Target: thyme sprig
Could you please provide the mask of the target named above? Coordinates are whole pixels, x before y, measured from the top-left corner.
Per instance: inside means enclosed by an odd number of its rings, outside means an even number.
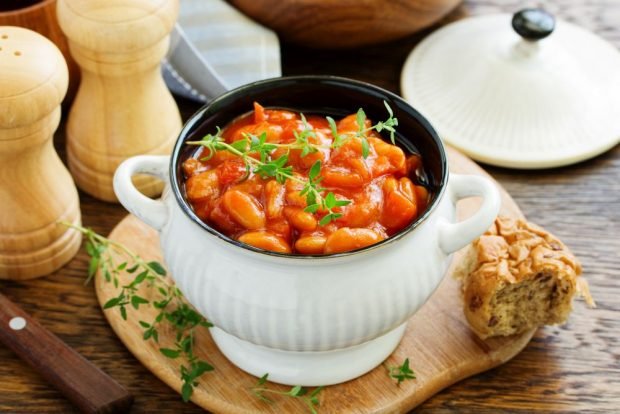
[[[318,152],[320,146],[311,142],[308,138],[316,138],[316,134],[311,125],[307,121],[303,113],[300,115],[304,128],[302,132],[294,131],[295,143],[293,148],[297,148],[301,149],[300,157],[304,157],[310,154]]]
[[[121,292],[103,305],[104,309],[118,308],[122,318],[127,321],[127,309],[129,305],[137,310],[142,305],[150,305],[159,311],[151,323],[142,320],[138,321],[143,330],[143,340],[152,340],[159,345],[159,329],[164,322],[176,331],[173,347],[159,347],[159,353],[170,359],[182,359],[186,362],[180,364],[180,377],[182,381],[181,393],[184,403],[189,401],[201,375],[216,369],[210,364],[201,359],[194,353],[195,334],[198,328],[209,328],[213,325],[186,303],[184,297],[177,287],[167,282],[165,269],[159,262],[153,261],[147,262],[124,245],[100,235],[91,229],[63,221],[59,223],[83,234],[86,241],[86,250],[90,257],[86,285],[98,273],[104,277],[106,283],[114,283],[115,288],[119,288],[121,271],[136,275],[131,282],[121,286]],[[323,387],[318,387],[309,394],[306,388],[299,386],[292,387],[287,393],[266,388],[268,374],[265,374],[252,390],[254,395],[264,401],[272,402],[265,394],[271,393],[298,399],[304,402],[312,414],[317,414],[316,408],[319,404],[318,395]],[[139,288],[143,285],[159,295],[157,299],[149,300],[138,295]],[[115,257],[125,258],[120,264],[116,264]]]
[[[181,357],[187,362],[180,365],[180,376],[182,380],[182,397],[185,402],[189,401],[199,377],[205,373],[214,369],[209,363],[198,358],[194,353],[194,339],[196,328],[208,328],[213,325],[186,303],[184,297],[177,287],[167,282],[165,269],[159,262],[153,261],[147,262],[122,244],[101,236],[91,229],[66,222],[60,222],[64,225],[82,233],[86,240],[86,250],[90,257],[87,284],[97,272],[104,277],[105,281],[119,287],[121,271],[136,275],[131,282],[120,286],[120,291],[118,295],[110,299],[103,305],[103,309],[118,309],[122,318],[127,321],[127,307],[130,306],[137,311],[142,305],[151,306],[158,310],[158,315],[150,322],[139,320],[140,326],[144,329],[143,339],[159,343],[159,327],[165,323],[171,326],[176,333],[174,348],[159,347],[160,352],[165,356],[172,359]],[[137,293],[143,284],[158,294],[157,298],[150,301]],[[123,257],[123,262],[117,263],[114,257]]]
[[[400,385],[401,382],[408,380],[416,379],[415,373],[409,366],[409,360],[407,357],[404,362],[399,366],[392,367],[388,368],[388,372],[390,377],[397,380],[397,385]]]
[[[283,391],[267,388],[265,385],[268,380],[268,374],[264,374],[257,382],[255,386],[251,390],[254,395],[261,400],[270,403],[274,401],[264,394],[272,394],[295,398],[304,402],[304,403],[312,414],[318,414],[317,408],[320,404],[318,395],[324,387],[320,386],[316,388],[311,392],[306,388],[299,385],[291,387],[288,391]]]
[[[247,170],[259,175],[264,178],[271,177],[283,185],[288,179],[304,185],[299,194],[306,197],[306,206],[305,211],[314,213],[320,210],[327,212],[319,222],[320,225],[325,225],[343,215],[335,211],[335,208],[350,204],[351,200],[338,200],[333,192],[329,192],[323,197],[324,188],[319,185],[322,179],[319,175],[321,168],[321,161],[317,160],[312,166],[309,171],[307,180],[295,175],[292,166],[288,165],[288,154],[284,154],[274,160],[271,156],[272,152],[280,145],[287,144],[274,144],[267,142],[266,132],[258,136],[248,134],[246,138],[230,143],[225,142],[220,133],[219,129],[216,135],[208,134],[200,141],[191,141],[186,144],[206,147],[209,152],[206,156],[207,160],[217,151],[225,150],[241,158],[245,164]],[[307,135],[298,140],[307,140]]]
[[[349,140],[354,137],[361,140],[362,150],[362,156],[366,159],[369,155],[369,150],[368,133],[374,130],[380,133],[385,130],[389,132],[392,144],[396,146],[395,139],[395,127],[398,126],[398,119],[394,115],[392,110],[388,103],[384,101],[384,105],[389,115],[387,121],[381,121],[369,127],[365,127],[367,118],[363,109],[359,108],[356,114],[356,122],[358,126],[358,130],[354,132],[349,132],[339,133],[334,119],[330,117],[326,117],[329,126],[334,139],[332,145],[334,149],[342,146]]]
[[[176,340],[173,348],[160,348],[160,352],[165,356],[171,359],[175,359],[183,355],[187,361],[187,365],[183,364],[180,367],[181,377],[183,381],[181,391],[182,399],[186,402],[190,400],[194,387],[198,385],[197,379],[205,373],[214,370],[214,367],[205,361],[199,359],[193,352],[194,336],[194,328],[203,323],[194,318],[190,318],[185,320],[185,323],[189,323],[192,326],[185,335],[180,332],[177,333]],[[179,312],[180,320],[185,318],[183,312]]]
[[[287,180],[292,180],[304,185],[300,194],[306,197],[306,212],[315,213],[319,211],[326,213],[318,223],[323,226],[341,217],[341,213],[337,212],[336,208],[348,205],[352,201],[338,199],[332,191],[322,196],[327,189],[320,187],[321,160],[317,160],[310,168],[307,181],[295,175],[292,166],[288,165],[290,150],[301,150],[300,156],[303,157],[316,152],[323,148],[338,148],[353,137],[361,140],[363,158],[368,158],[370,150],[367,134],[373,130],[380,132],[384,130],[389,132],[392,143],[395,143],[395,127],[399,124],[389,105],[383,101],[390,117],[385,121],[376,124],[366,128],[366,115],[362,108],[357,111],[356,118],[358,129],[355,133],[348,132],[339,133],[334,119],[326,116],[333,138],[332,145],[328,147],[312,142],[310,138],[317,138],[316,133],[303,114],[300,115],[303,127],[302,131],[294,131],[295,142],[289,143],[273,143],[267,142],[267,135],[264,131],[261,135],[245,134],[241,139],[228,144],[222,137],[222,131],[218,126],[216,134],[208,134],[199,141],[189,141],[189,145],[201,146],[207,149],[207,154],[201,159],[208,160],[218,151],[227,151],[241,158],[246,166],[247,176],[252,172],[264,178],[272,177],[282,184]],[[273,152],[279,148],[287,149],[287,153],[276,158],[272,157]]]

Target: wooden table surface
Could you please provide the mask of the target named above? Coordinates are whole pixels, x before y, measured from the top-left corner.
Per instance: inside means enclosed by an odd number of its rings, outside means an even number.
[[[495,168],[487,169],[513,196],[529,219],[557,234],[581,260],[599,308],[588,311],[581,301],[576,303],[574,312],[566,326],[541,328],[526,349],[512,361],[494,370],[463,381],[445,390],[418,408],[415,412],[530,412],[534,410],[553,412],[619,412],[620,406],[620,147],[615,148],[600,157],[574,166],[544,171],[524,172]],[[70,345],[126,386],[136,397],[132,413],[197,413],[202,411],[194,405],[182,403],[179,396],[157,379],[128,352],[109,327],[98,305],[92,285],[84,286],[88,256],[82,251],[66,266],[51,276],[23,283],[1,282],[0,287],[3,292]],[[390,44],[345,52],[314,52],[283,44],[283,70],[285,74],[319,73],[341,75],[368,81],[398,92],[401,65],[410,50],[424,34]],[[65,399],[7,349],[0,345],[0,413],[71,413],[75,412]],[[620,0],[554,0],[541,2],[553,13],[591,29],[620,47]],[[100,202],[81,192],[83,223],[106,235],[126,213],[121,206]],[[529,3],[510,0],[469,0],[448,18],[454,19],[468,13],[511,12]],[[195,103],[178,100],[185,119],[199,107]],[[62,124],[54,140],[60,153],[64,147],[64,132]]]

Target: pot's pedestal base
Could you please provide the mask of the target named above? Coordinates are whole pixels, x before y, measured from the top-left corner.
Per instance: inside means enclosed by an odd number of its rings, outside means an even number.
[[[358,377],[373,369],[388,357],[398,345],[405,331],[406,323],[380,337],[355,346],[331,351],[313,352],[305,352],[285,351],[256,345],[233,336],[215,327],[210,329],[212,337],[223,354],[239,368],[257,377],[261,377],[265,374],[269,373],[269,381],[289,385],[315,386],[330,385],[345,382]]]

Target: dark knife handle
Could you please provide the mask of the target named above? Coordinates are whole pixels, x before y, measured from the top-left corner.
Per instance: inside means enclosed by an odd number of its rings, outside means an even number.
[[[102,414],[127,413],[133,402],[133,398],[126,389],[38,323],[5,296],[0,293],[0,341],[14,351],[20,358],[28,363],[50,383],[54,386],[82,412]]]

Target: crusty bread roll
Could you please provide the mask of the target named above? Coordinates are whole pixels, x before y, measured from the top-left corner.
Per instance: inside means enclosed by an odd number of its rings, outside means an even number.
[[[538,326],[565,322],[571,310],[571,301],[576,292],[582,294],[590,306],[594,305],[581,274],[581,265],[564,244],[552,235],[540,228],[523,220],[517,220],[507,217],[498,217],[493,227],[471,245],[466,253],[460,273],[463,278],[464,308],[468,322],[480,338],[517,334]]]

